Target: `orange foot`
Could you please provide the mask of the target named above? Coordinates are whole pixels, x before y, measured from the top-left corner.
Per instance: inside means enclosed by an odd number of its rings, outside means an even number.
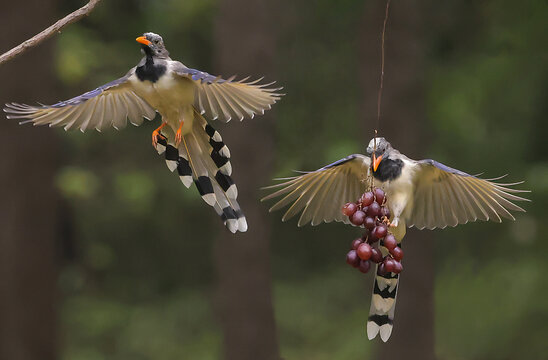
[[[178,129],[176,132],[175,139],[175,147],[178,147],[182,140],[182,128],[184,123],[182,120]]]
[[[163,137],[164,137],[160,132],[160,130],[168,123],[162,123],[161,126],[152,132],[152,144],[154,148],[156,148],[158,141],[158,136]]]

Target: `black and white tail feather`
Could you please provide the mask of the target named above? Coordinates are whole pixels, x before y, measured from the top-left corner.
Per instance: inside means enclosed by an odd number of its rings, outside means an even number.
[[[176,168],[182,183],[188,188],[194,183],[203,200],[209,205],[213,207],[222,220],[225,226],[233,233],[247,231],[248,225],[245,217],[237,201],[238,190],[231,177],[232,169],[230,162],[230,152],[228,148],[223,142],[219,133],[209,125],[201,115],[195,112],[192,132],[183,136],[182,141],[177,149],[172,141],[165,137],[158,137],[158,143],[156,149],[160,155],[165,154],[165,159],[168,169],[173,172]]]
[[[399,278],[399,274],[393,273],[387,273],[384,275],[377,274],[378,264],[375,273],[375,278],[372,295],[369,315],[367,323],[367,335],[370,341],[380,334],[381,341],[386,342],[390,337],[392,332]],[[389,253],[383,245],[379,246],[384,256]]]

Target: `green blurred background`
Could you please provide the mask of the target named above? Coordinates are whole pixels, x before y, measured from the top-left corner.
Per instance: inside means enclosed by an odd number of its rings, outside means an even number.
[[[346,266],[345,255],[358,230],[337,223],[297,229],[296,221],[281,223],[281,213],[267,214],[269,204],[257,203],[272,177],[289,176],[293,169],[313,170],[354,152],[363,152],[375,129],[383,1],[128,0],[102,1],[93,13],[44,44],[1,67],[0,101],[49,103],[72,97],[121,76],[142,57],[134,38],[149,30],[161,34],[172,57],[191,67],[227,77],[234,74],[277,80],[287,94],[267,115],[239,123],[214,123],[232,151],[234,172],[250,222],[250,235],[230,236],[194,189],[186,190],[150,146],[150,134],[159,120],[120,131],[79,133],[0,122],[1,209],[0,268],[0,359],[7,359],[288,359],[547,359],[548,303],[546,220],[548,215],[547,103],[548,95],[547,1],[392,1],[387,31],[385,80],[380,131],[396,148],[413,158],[430,157],[468,172],[493,177],[509,173],[508,182],[526,180],[521,187],[532,191],[526,214],[516,214],[517,222],[477,223],[432,232],[409,230],[393,338],[387,343],[367,340],[365,333],[372,279]],[[2,53],[84,3],[70,0],[7,2],[1,11]]]

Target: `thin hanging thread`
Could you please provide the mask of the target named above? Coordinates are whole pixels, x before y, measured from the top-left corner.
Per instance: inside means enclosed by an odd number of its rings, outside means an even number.
[[[375,134],[375,138],[378,129],[380,129],[381,104],[382,95],[384,79],[385,52],[385,39],[386,27],[389,15],[390,0],[387,0],[386,5],[385,15],[382,32],[381,45],[381,65],[380,80],[380,84],[378,93],[377,110],[377,124]]]
[[[380,84],[378,93],[377,110],[377,116],[376,127],[374,131],[374,147],[373,151],[376,152],[377,145],[376,140],[380,127],[381,105],[382,93],[383,89],[384,77],[385,50],[385,39],[386,27],[389,15],[390,0],[387,0],[386,4],[385,15],[382,32],[381,43],[381,61]],[[369,185],[372,190],[373,188],[373,178],[371,175],[369,178]],[[370,166],[373,166],[372,162]]]

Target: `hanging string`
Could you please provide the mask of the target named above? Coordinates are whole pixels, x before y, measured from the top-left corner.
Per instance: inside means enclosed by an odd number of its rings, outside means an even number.
[[[380,82],[378,94],[377,105],[377,114],[376,127],[374,131],[374,147],[373,152],[376,152],[377,145],[376,140],[380,127],[381,105],[382,93],[383,89],[384,77],[385,51],[385,41],[386,27],[389,15],[390,0],[387,0],[386,4],[385,15],[382,32],[381,41],[381,61]],[[373,187],[373,178],[371,175],[369,178],[369,185],[372,190]],[[371,169],[373,165],[371,161]]]
[[[377,110],[377,123],[376,129],[379,130],[380,128],[381,104],[382,95],[384,79],[385,52],[385,39],[386,27],[389,15],[390,0],[387,0],[386,5],[385,16],[383,24],[382,34],[381,41],[381,65],[380,80],[380,84],[378,93]],[[375,138],[376,136],[376,131],[375,132]],[[376,143],[375,146],[376,148]]]

